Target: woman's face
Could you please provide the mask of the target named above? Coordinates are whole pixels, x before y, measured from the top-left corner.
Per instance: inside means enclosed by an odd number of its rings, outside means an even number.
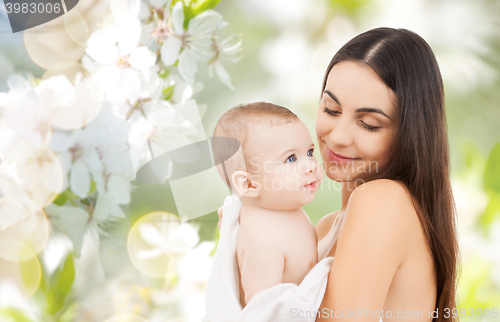
[[[318,109],[315,127],[324,167],[327,175],[330,179],[341,182],[360,179],[362,183],[380,171],[390,162],[389,157],[390,149],[397,130],[398,118],[394,103],[396,99],[394,92],[388,88],[371,68],[352,61],[343,61],[334,65],[328,76],[326,86]]]

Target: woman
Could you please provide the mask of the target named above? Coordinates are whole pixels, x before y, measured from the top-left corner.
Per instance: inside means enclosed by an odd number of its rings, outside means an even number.
[[[455,306],[458,252],[455,211],[449,177],[449,160],[442,80],[434,54],[426,42],[414,33],[403,29],[377,28],[358,35],[341,48],[330,62],[325,75],[315,128],[326,174],[332,180],[342,182],[342,206],[340,211],[325,216],[317,224],[319,261],[326,256],[335,256],[329,275],[327,288],[316,321],[354,318],[358,321],[377,321],[388,317],[416,321],[454,321],[451,311]]]
[[[340,211],[323,217],[316,225],[320,247],[320,253],[335,257],[320,312],[359,310],[358,320],[374,320],[395,317],[418,321],[433,321],[433,310],[436,321],[452,320],[451,311],[455,306],[458,248],[457,244],[455,211],[449,177],[449,159],[444,104],[443,85],[435,56],[426,42],[414,33],[403,29],[377,28],[357,36],[341,48],[330,62],[324,78],[322,96],[316,120],[316,133],[327,176],[333,180],[342,182],[342,206]],[[332,314],[322,314],[316,321],[328,321]],[[337,241],[334,235],[334,227],[341,227]],[[347,158],[338,158],[336,154]]]

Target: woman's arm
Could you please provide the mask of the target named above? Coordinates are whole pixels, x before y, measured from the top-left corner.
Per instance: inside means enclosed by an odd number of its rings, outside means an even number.
[[[334,261],[330,272],[327,286],[317,321],[333,321],[338,310],[337,317],[343,320],[353,318],[357,321],[371,321],[376,322],[380,318],[370,317],[368,311],[381,313],[388,291],[395,273],[407,254],[412,240],[410,240],[414,211],[410,208],[412,204],[404,187],[398,182],[384,179],[372,181],[361,185],[352,192],[346,211],[346,215],[342,230],[340,234]]]

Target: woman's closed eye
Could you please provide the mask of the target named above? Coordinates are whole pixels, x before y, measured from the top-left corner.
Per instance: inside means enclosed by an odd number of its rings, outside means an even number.
[[[324,112],[331,115],[337,115],[341,113],[338,111],[332,110],[328,108],[325,105],[324,110]]]
[[[368,125],[362,121],[359,121],[362,123],[363,127],[364,127],[368,130],[372,132],[375,132],[379,130],[381,128],[379,127],[375,127]]]
[[[360,120],[361,125],[366,129],[369,131],[374,132],[378,131],[380,128],[381,127],[377,127],[371,126],[367,124]],[[341,112],[333,110],[330,109],[325,106],[324,108],[324,112],[330,115],[336,116],[340,114],[341,114]]]

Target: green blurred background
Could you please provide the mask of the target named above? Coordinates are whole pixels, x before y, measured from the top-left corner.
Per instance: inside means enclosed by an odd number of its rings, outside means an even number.
[[[419,34],[428,42],[436,54],[445,85],[446,111],[450,146],[452,183],[458,211],[462,268],[459,287],[459,307],[464,308],[500,308],[500,77],[500,2],[492,0],[424,1],[371,1],[367,0],[289,1],[244,0],[240,1],[222,1],[217,8],[229,23],[228,30],[243,34],[243,59],[237,64],[227,66],[236,90],[231,92],[216,82],[206,81],[207,86],[199,97],[209,105],[203,122],[209,136],[219,116],[227,109],[241,103],[264,100],[288,107],[298,114],[308,126],[314,141],[314,121],[319,100],[322,79],[328,62],[341,45],[359,33],[377,27],[406,28]],[[341,209],[340,185],[325,179],[325,186],[317,194],[314,202],[304,207],[314,224],[325,214]],[[207,238],[212,237],[213,223],[202,223]]]
[[[464,308],[500,308],[500,77],[500,2],[492,0],[426,1],[393,1],[345,0],[275,1],[257,0],[223,1],[216,8],[228,22],[228,34],[241,33],[243,37],[243,58],[238,64],[226,65],[236,90],[230,91],[216,80],[204,75],[199,79],[207,85],[199,95],[199,100],[207,103],[207,111],[203,118],[206,135],[210,136],[217,120],[224,111],[239,104],[257,101],[266,101],[292,108],[308,126],[314,141],[314,121],[319,100],[322,79],[329,60],[342,45],[357,34],[376,27],[406,28],[419,34],[429,43],[438,59],[445,86],[446,112],[450,147],[452,183],[458,212],[462,268],[459,287],[459,307]],[[314,202],[304,207],[314,225],[323,215],[341,209],[340,184],[325,180],[323,189],[319,189]],[[131,213],[140,214],[157,208],[175,210],[170,198],[160,206],[154,194],[169,195],[168,186],[161,192],[152,187],[143,187],[135,192],[141,201],[131,204]],[[217,234],[217,215],[213,213],[198,220],[202,239],[213,239]]]
[[[231,91],[215,78],[209,78],[205,68],[199,69],[197,77],[206,87],[194,98],[208,106],[202,120],[206,134],[210,137],[216,121],[224,111],[239,104],[256,101],[266,101],[285,106],[293,110],[308,126],[314,141],[314,121],[320,94],[321,82],[329,60],[342,45],[356,35],[371,28],[384,26],[410,29],[425,38],[436,54],[445,85],[446,110],[450,148],[452,184],[458,211],[462,268],[459,287],[459,308],[500,308],[500,23],[500,0],[308,0],[222,0],[216,8],[229,24],[225,30],[228,35],[241,33],[243,41],[243,57],[238,63],[225,65],[232,79],[235,90]],[[128,210],[130,217],[110,229],[109,234],[101,237],[100,246],[108,255],[102,260],[114,263],[106,266],[110,274],[118,267],[132,266],[126,250],[127,234],[134,222],[147,213],[157,210],[177,213],[169,186],[154,186],[137,183]],[[6,76],[15,72],[31,71],[37,77],[43,76],[43,70],[32,63],[21,41],[13,35],[1,35],[0,40],[0,59],[3,63],[0,74],[0,84],[5,91]],[[315,201],[304,207],[314,225],[323,215],[341,209],[340,185],[325,179],[323,188],[318,191]],[[213,213],[189,222],[198,224],[201,241],[218,239],[217,214]],[[147,280],[145,284],[154,285],[154,281]]]

